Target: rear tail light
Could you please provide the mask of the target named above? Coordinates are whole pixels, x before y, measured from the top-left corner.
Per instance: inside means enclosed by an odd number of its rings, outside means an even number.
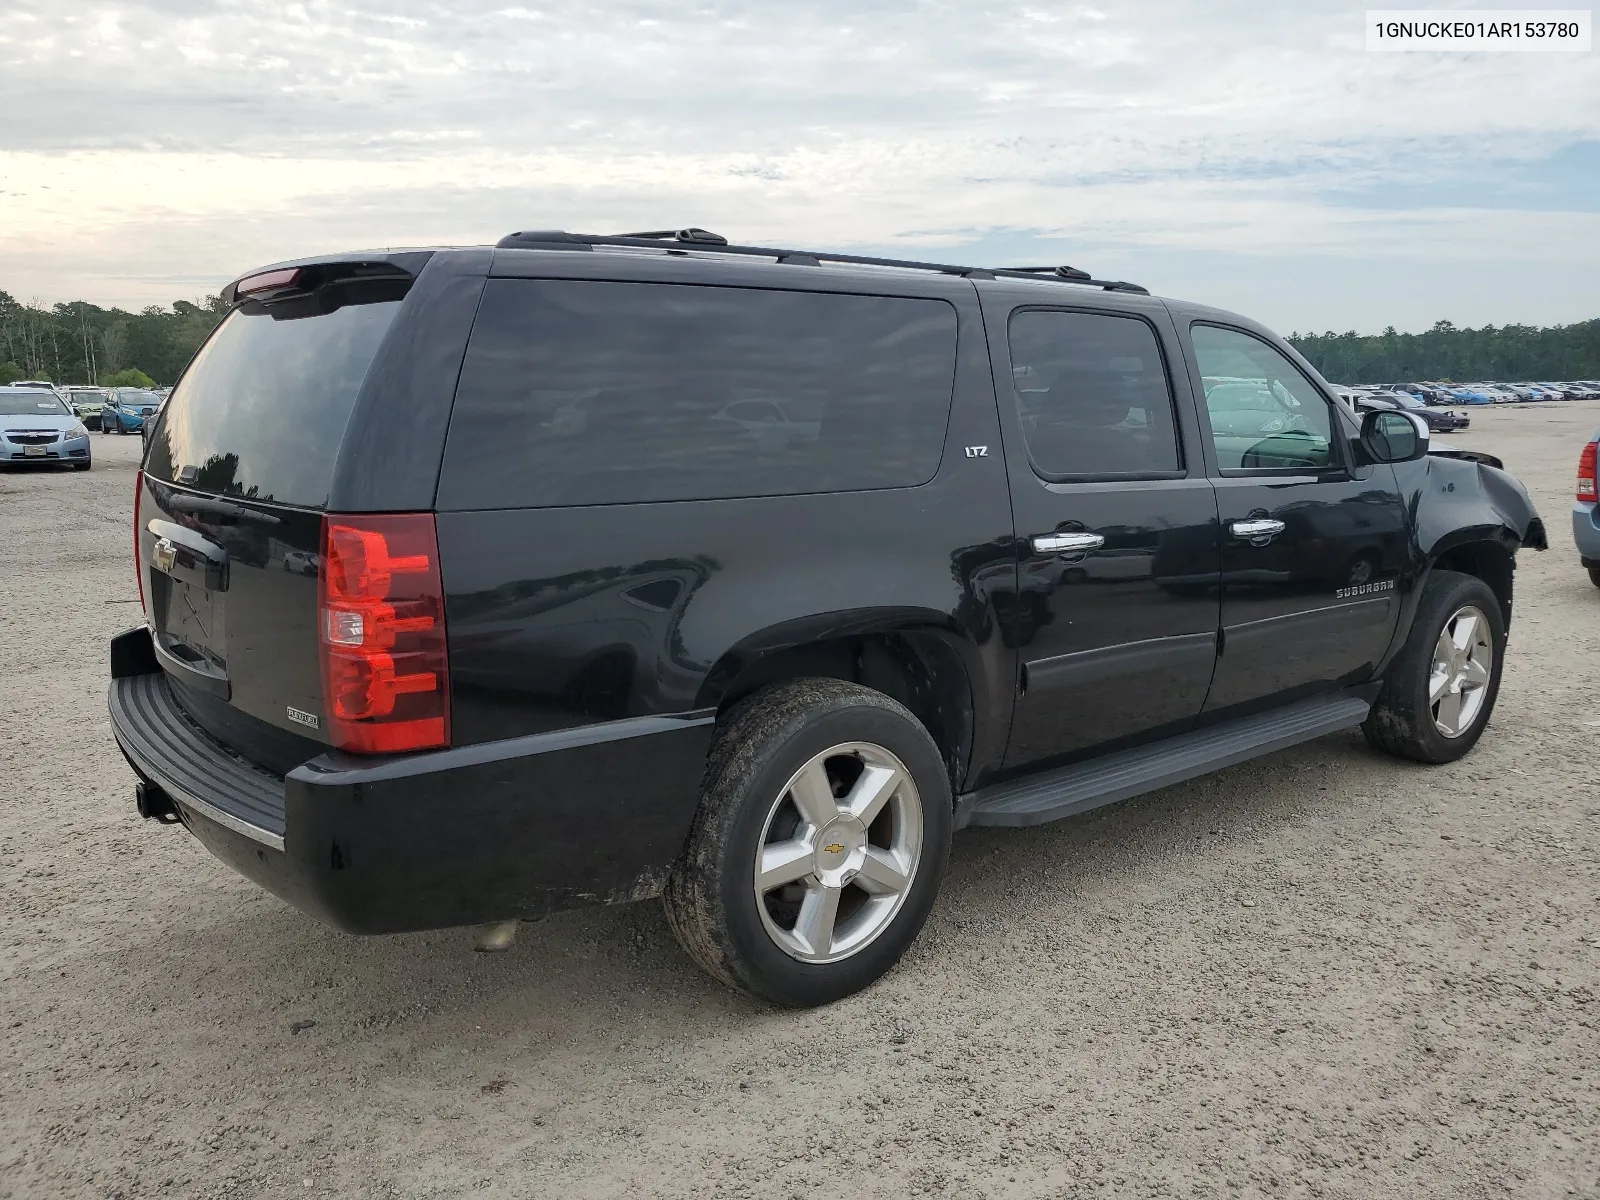
[[[1580,501],[1595,501],[1597,497],[1596,485],[1597,463],[1597,442],[1591,441],[1583,446],[1578,467],[1576,490],[1576,498]]]
[[[135,571],[142,616],[146,613],[143,574],[141,558],[141,517],[142,497],[144,489],[144,473],[141,468],[136,474],[136,488],[134,508],[134,533],[133,546]]]
[[[323,520],[321,570],[319,574],[319,635],[325,711],[332,741],[343,750],[366,753],[402,752],[449,746],[450,738],[449,688],[444,603],[434,519],[431,514],[327,516]]]

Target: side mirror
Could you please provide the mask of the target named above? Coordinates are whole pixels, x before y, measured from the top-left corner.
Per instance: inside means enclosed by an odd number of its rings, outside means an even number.
[[[1368,458],[1374,463],[1396,463],[1410,461],[1424,457],[1429,449],[1429,430],[1424,420],[1411,414],[1394,410],[1372,410],[1364,413],[1361,424],[1360,443]]]

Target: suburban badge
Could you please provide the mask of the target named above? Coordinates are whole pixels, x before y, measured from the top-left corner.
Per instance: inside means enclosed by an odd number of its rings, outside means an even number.
[[[286,710],[288,718],[292,721],[313,729],[320,729],[320,718],[316,715],[299,710],[289,705]]]

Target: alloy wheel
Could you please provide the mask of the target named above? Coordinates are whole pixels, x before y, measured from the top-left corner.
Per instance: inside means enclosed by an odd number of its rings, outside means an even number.
[[[1471,729],[1483,708],[1492,675],[1494,648],[1488,620],[1477,607],[1468,605],[1458,609],[1445,623],[1436,642],[1428,682],[1430,707],[1436,728],[1446,738],[1460,737]]]
[[[833,963],[859,951],[886,930],[901,908],[915,880],[923,846],[923,813],[920,795],[907,767],[887,749],[870,743],[844,743],[820,752],[796,771],[774,801],[763,826],[754,873],[757,905],[765,931],[788,956],[807,963]]]

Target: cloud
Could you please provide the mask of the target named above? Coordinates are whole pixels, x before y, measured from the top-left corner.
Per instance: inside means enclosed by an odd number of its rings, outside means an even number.
[[[1594,204],[1580,187],[1540,188],[1544,164],[1565,164],[1600,127],[1600,76],[1592,55],[1385,55],[1364,53],[1360,11],[1341,4],[1140,4],[766,3],[443,4],[422,0],[377,4],[17,1],[0,35],[0,286],[20,295],[170,300],[172,285],[210,291],[243,268],[292,255],[369,245],[493,240],[512,227],[551,226],[597,231],[697,223],[749,241],[948,254],[999,244],[1114,263],[1168,253],[1283,261],[1346,256],[1376,262],[1600,265]],[[1576,272],[1560,289],[1573,319],[1600,311],[1600,287]],[[1350,308],[1359,298],[1347,289],[1337,298],[1303,295],[1304,307]]]

